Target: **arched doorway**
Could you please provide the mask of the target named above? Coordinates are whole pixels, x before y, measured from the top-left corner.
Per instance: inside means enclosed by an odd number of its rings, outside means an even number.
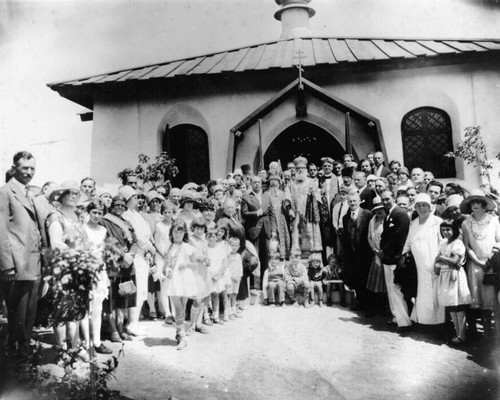
[[[172,128],[166,127],[162,145],[164,151],[167,151],[170,156],[176,160],[176,165],[179,169],[179,173],[172,181],[173,187],[181,187],[188,182],[205,183],[210,180],[209,146],[206,132],[198,126],[189,124],[181,124]]]
[[[288,161],[292,161],[299,156],[307,157],[308,162],[312,162],[319,166],[321,163],[321,157],[328,156],[337,159],[341,159],[345,151],[341,144],[335,138],[322,128],[308,122],[302,121],[292,125],[279,134],[273,141],[264,154],[264,161],[266,169],[270,162],[279,160],[284,170]]]

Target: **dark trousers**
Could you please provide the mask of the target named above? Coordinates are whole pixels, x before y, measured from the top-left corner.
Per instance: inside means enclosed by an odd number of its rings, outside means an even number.
[[[250,280],[250,284],[252,289],[260,289],[263,280],[263,276],[265,271],[268,267],[269,261],[269,247],[270,239],[266,235],[266,234],[263,228],[259,235],[256,239],[252,240],[252,243],[255,247],[258,252],[259,256],[260,264],[260,281],[256,282],[255,276],[251,275]]]
[[[25,356],[29,354],[29,345],[37,310],[37,301],[40,283],[40,280],[30,281],[17,281],[1,281],[1,287],[5,300],[7,308],[8,324],[8,345],[10,351]]]

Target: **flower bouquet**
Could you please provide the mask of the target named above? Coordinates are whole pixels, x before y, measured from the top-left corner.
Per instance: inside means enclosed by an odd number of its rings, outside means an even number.
[[[108,276],[119,276],[120,269],[124,267],[124,251],[119,244],[116,238],[111,237],[106,239],[102,253],[103,260],[106,266],[107,270]]]
[[[75,246],[74,248],[60,249],[45,249],[44,254],[45,264],[43,270],[44,281],[49,285],[48,298],[50,305],[48,316],[48,326],[58,325],[63,322],[79,320],[85,317],[89,307],[90,294],[93,287],[97,282],[102,271],[107,268],[101,252],[87,246]]]

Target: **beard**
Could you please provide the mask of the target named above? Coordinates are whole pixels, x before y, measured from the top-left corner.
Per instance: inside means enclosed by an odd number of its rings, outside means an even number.
[[[301,173],[297,172],[295,176],[295,180],[300,183],[302,183],[306,180],[307,176],[307,174],[305,173]]]

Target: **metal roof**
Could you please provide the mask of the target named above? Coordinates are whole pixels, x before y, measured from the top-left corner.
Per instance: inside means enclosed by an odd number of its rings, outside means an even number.
[[[477,53],[500,50],[500,40],[480,39],[457,40],[381,39],[369,39],[308,37],[276,41],[194,57],[106,73],[78,79],[48,84],[53,89],[60,87],[75,87],[84,85],[134,81],[144,81],[152,79],[162,79],[183,76],[288,68],[298,64],[297,51],[302,49],[302,63],[304,67],[383,60],[395,60],[425,58],[449,54]]]

